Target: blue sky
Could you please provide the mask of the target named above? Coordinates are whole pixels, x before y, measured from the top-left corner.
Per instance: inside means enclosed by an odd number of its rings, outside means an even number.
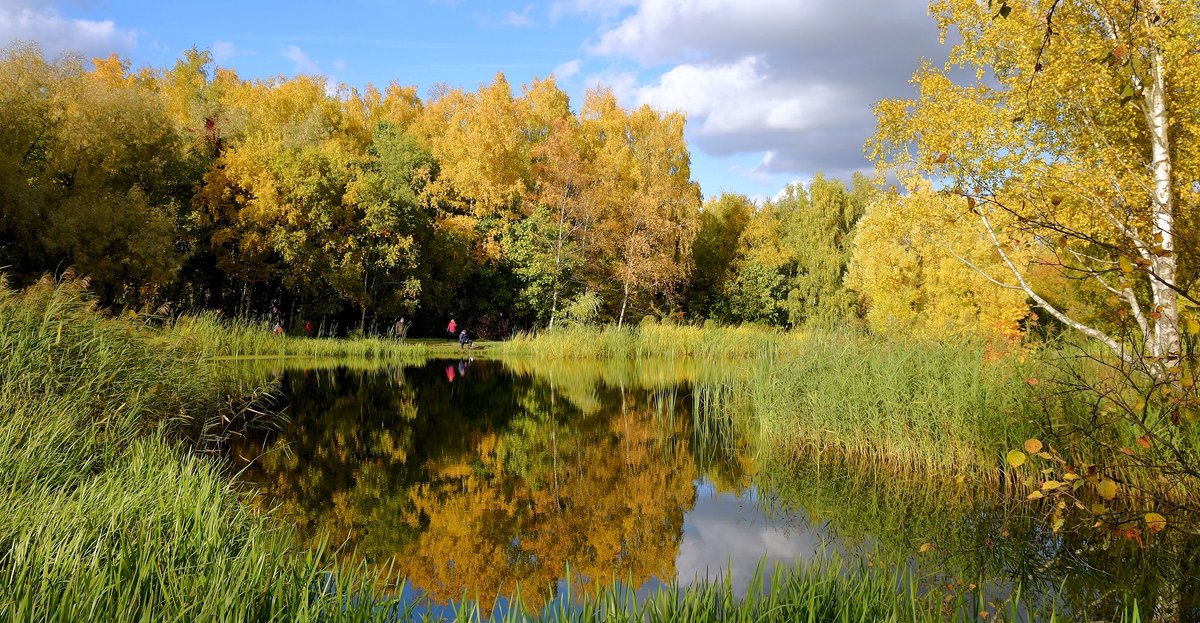
[[[553,73],[576,105],[590,86],[607,85],[627,107],[644,104],[687,113],[694,176],[707,196],[732,191],[758,197],[774,195],[789,182],[806,180],[819,170],[839,178],[870,167],[861,150],[873,126],[870,105],[882,98],[912,95],[907,81],[922,56],[940,62],[946,57],[922,0],[553,0],[542,2],[443,0],[330,2],[222,2],[193,3],[102,0],[0,0],[0,42],[36,39],[49,55],[72,50],[89,56],[119,53],[136,65],[166,66],[191,46],[211,49],[219,65],[235,68],[244,78],[317,74],[353,86],[395,82],[416,86],[422,95],[439,82],[473,91],[502,71],[514,87]]]

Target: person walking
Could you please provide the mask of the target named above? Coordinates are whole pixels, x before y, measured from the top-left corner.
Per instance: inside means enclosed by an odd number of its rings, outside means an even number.
[[[452,318],[447,326],[446,330],[449,335],[450,340],[454,340],[456,337],[457,329],[457,325],[456,320]]]

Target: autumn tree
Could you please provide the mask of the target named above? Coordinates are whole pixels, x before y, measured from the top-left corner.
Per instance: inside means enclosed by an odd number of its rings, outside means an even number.
[[[907,179],[920,175],[941,179],[966,201],[984,239],[992,243],[1005,269],[986,273],[996,285],[1022,292],[1051,317],[1107,347],[1116,357],[1159,378],[1177,378],[1182,351],[1181,312],[1196,301],[1191,293],[1197,270],[1187,243],[1194,235],[1200,156],[1193,144],[1200,125],[1200,61],[1193,44],[1200,36],[1200,21],[1192,1],[1158,0],[1136,3],[1095,0],[1045,0],[1027,3],[939,0],[930,6],[944,34],[954,30],[961,38],[945,68],[923,65],[913,78],[921,93],[917,99],[884,101],[876,109],[879,128],[871,146],[878,165]],[[1005,214],[1031,245],[1044,250],[1055,268],[1074,279],[1091,281],[1111,294],[1110,309],[1131,319],[1137,340],[1063,313],[1029,278],[1030,267],[1011,255],[1008,244],[1012,239],[996,222]],[[956,65],[975,70],[975,83],[956,84],[951,74]],[[957,202],[948,202],[947,211],[958,209]]]
[[[683,137],[684,117],[678,113],[660,114],[646,105],[627,113],[609,90],[589,93],[581,113],[589,140],[594,142],[599,178],[594,187],[598,212],[595,248],[601,257],[591,256],[591,261],[601,261],[610,266],[613,279],[619,286],[618,326],[623,325],[631,298],[641,294],[663,297],[668,304],[690,269],[689,249],[694,235],[700,196],[698,187],[690,178],[690,158]]]
[[[998,287],[982,275],[963,266],[966,261],[982,270],[996,272],[1006,268],[990,242],[981,238],[967,211],[965,199],[937,192],[927,183],[902,195],[890,194],[880,198],[869,206],[859,226],[851,260],[848,286],[863,298],[868,326],[877,333],[953,339],[965,336],[989,336],[1018,337],[1029,310],[1024,293]],[[945,204],[957,204],[965,216],[948,219]]]
[[[578,119],[570,112],[567,99],[552,80],[533,83],[522,102],[526,120],[524,132],[532,142],[530,151],[533,181],[533,196],[538,206],[529,219],[528,234],[522,240],[531,241],[528,254],[541,260],[528,261],[530,298],[537,297],[544,301],[549,291],[548,328],[553,329],[558,316],[561,300],[575,292],[584,279],[578,273],[584,266],[584,239],[595,218],[596,195],[593,191],[596,181],[594,159]]]
[[[128,74],[128,65],[114,58],[97,61],[97,71],[86,71],[81,58],[67,57],[53,63],[46,62],[36,47],[17,45],[0,56],[0,116],[6,120],[0,128],[0,260],[20,281],[71,266],[91,277],[93,286],[104,298],[135,306],[152,298],[174,278],[183,255],[176,245],[178,218],[200,173],[186,155],[185,137],[152,92]]]
[[[853,320],[856,314],[854,297],[845,284],[857,226],[874,194],[874,187],[870,179],[860,174],[854,174],[851,188],[841,181],[817,174],[805,189],[793,183],[776,202],[783,230],[783,244],[791,250],[795,260],[787,280],[787,321],[790,326],[835,326]]]

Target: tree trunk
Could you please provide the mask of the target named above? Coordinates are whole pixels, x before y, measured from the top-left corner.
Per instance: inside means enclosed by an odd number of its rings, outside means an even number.
[[[557,305],[559,294],[561,270],[561,259],[564,234],[565,216],[565,206],[560,206],[555,255],[555,269],[553,286],[552,291],[552,306],[549,324],[549,329],[553,330],[557,313]]]
[[[624,293],[618,324],[618,329],[622,328],[628,300],[629,296],[629,283],[627,278],[624,283]]]
[[[1177,264],[1174,236],[1174,190],[1172,184],[1172,168],[1169,133],[1169,118],[1162,52],[1158,44],[1153,44],[1151,54],[1151,74],[1149,84],[1144,85],[1143,95],[1146,106],[1146,119],[1151,140],[1151,164],[1154,182],[1153,205],[1154,239],[1162,241],[1152,251],[1150,284],[1153,298],[1154,309],[1158,314],[1154,327],[1151,355],[1160,359],[1161,374],[1176,376],[1182,348],[1179,321],[1178,295],[1175,289]]]

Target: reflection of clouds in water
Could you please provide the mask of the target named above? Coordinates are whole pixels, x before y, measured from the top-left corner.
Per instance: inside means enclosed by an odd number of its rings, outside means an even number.
[[[717,494],[709,484],[700,481],[697,485],[697,498],[694,508],[685,515],[683,537],[676,560],[677,575],[680,586],[686,586],[708,577],[713,579],[731,570],[733,588],[738,595],[744,593],[758,565],[766,559],[765,572],[769,574],[776,564],[788,565],[809,559],[824,549],[823,543],[829,538],[820,531],[782,517],[773,521],[765,517],[754,500],[754,490],[744,492],[740,497],[729,494]]]

